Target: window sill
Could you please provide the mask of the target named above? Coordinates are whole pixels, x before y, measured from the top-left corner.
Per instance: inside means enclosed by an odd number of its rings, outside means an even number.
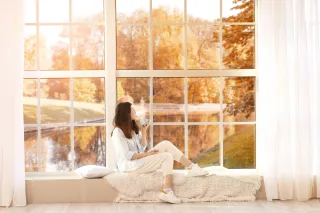
[[[49,173],[43,172],[29,172],[27,173],[26,174],[26,180],[57,180],[74,179],[83,179],[81,176],[74,172],[47,172]]]
[[[67,180],[78,179],[85,179],[79,175],[75,172],[28,172],[27,171],[25,180],[64,180],[69,179]],[[209,167],[203,168],[206,170],[213,173],[217,172],[221,173],[226,172],[233,174],[242,175],[253,175],[258,174],[258,170],[256,169],[227,169],[223,167],[219,166],[212,166],[214,167]],[[184,173],[187,171],[185,170],[176,170],[173,172],[178,173]]]

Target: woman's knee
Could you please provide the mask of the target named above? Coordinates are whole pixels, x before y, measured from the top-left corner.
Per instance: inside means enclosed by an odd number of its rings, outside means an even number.
[[[162,141],[155,146],[154,149],[159,149],[161,153],[162,152],[165,152],[169,146],[172,146],[172,143],[169,141],[166,140]]]
[[[173,143],[167,140],[165,140],[160,143],[161,145],[166,147],[173,146],[175,145],[171,144]]]
[[[169,140],[165,140],[163,141],[162,142],[162,143],[169,144],[169,145],[173,145],[172,142],[168,141]]]
[[[159,153],[159,155],[161,155],[164,160],[172,160],[173,162],[173,155],[171,153],[167,152],[162,152],[164,153]]]

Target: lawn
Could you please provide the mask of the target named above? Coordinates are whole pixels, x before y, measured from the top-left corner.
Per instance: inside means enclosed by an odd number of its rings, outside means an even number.
[[[228,137],[224,141],[224,154],[223,158],[224,162],[224,167],[232,169],[243,168],[255,168],[255,125],[245,125],[240,129],[235,132],[235,133]],[[219,161],[219,150],[218,145],[209,150],[203,155],[195,160],[195,162],[204,167],[207,166],[217,165]]]
[[[70,122],[70,102],[67,104],[56,104],[57,101],[53,100],[52,103],[47,103],[42,105],[40,109],[41,111],[41,124],[60,123],[66,123]],[[74,106],[75,106],[74,111],[74,117],[76,122],[86,121],[97,120],[96,122],[101,122],[100,120],[104,118],[103,105],[101,104],[93,104],[87,103],[89,104],[77,103],[75,101]],[[37,106],[34,102],[24,103],[24,124],[36,124],[37,120]]]

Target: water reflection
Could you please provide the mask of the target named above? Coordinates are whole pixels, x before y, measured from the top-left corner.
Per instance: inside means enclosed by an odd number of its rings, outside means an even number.
[[[41,128],[41,160],[42,172],[68,171],[72,171],[72,157],[70,137],[70,127],[54,127],[52,128]]]
[[[74,133],[75,139],[75,151],[73,155],[70,138],[70,127],[43,128],[41,131],[41,162],[42,172],[71,171],[72,169],[72,159],[75,158],[75,163],[74,167],[77,168],[86,165],[97,165],[106,166],[106,154],[105,131],[105,127],[99,126],[95,126],[91,127],[75,127]],[[33,131],[33,132],[25,130],[25,137],[26,157],[25,159],[27,172],[33,172],[38,171],[37,166],[37,131]]]
[[[25,127],[24,130],[24,138],[25,158],[25,171],[28,172],[38,172],[39,170],[38,162],[37,147],[37,132],[38,134],[37,128],[33,127]]]
[[[96,127],[90,126],[92,127],[77,127],[74,134],[75,136],[75,168],[78,168],[82,166],[89,165],[93,165],[106,166],[106,158],[105,127]]]

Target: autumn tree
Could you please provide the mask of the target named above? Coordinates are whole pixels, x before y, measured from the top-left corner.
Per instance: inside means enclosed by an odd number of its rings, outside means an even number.
[[[149,67],[148,57],[149,49],[148,50],[149,45],[148,41],[149,33],[148,28],[143,26],[123,25],[119,25],[117,28],[117,69],[148,69]]]
[[[161,25],[153,27],[153,65],[154,69],[162,70],[169,69],[184,69],[183,44],[183,25]]]
[[[255,69],[255,53],[254,34],[255,30],[254,25],[226,25],[223,29],[223,46],[225,50],[223,61],[225,68],[234,69]],[[232,83],[230,79],[225,81],[226,90],[224,90],[224,95],[226,98],[227,108],[224,110],[231,116],[236,116],[239,114],[244,114],[247,119],[255,110],[255,78],[247,78],[237,77],[232,79]],[[254,22],[254,0],[233,0],[234,7],[230,9],[239,11],[237,15],[233,15],[223,19],[223,21],[231,23],[236,22]],[[233,89],[237,94],[231,93]]]
[[[232,78],[225,78],[224,83],[224,88],[223,92],[224,96],[224,101],[227,105],[224,111],[225,115],[232,117],[236,120],[228,120],[231,121],[246,121],[243,119],[248,119],[255,111],[255,77],[234,77]],[[243,114],[244,118],[241,118]]]
[[[219,28],[215,26],[209,25],[208,21],[202,20],[198,18],[189,17],[190,22],[195,22],[200,25],[192,25],[188,26],[187,31],[187,38],[188,43],[187,45],[188,69],[219,69],[220,50],[219,45],[220,47],[219,40]]]
[[[117,90],[118,100],[122,97],[126,95],[127,95],[133,98],[133,103],[140,103],[142,99],[147,103],[149,103],[149,79],[147,78],[118,78],[117,81]]]
[[[24,66],[25,70],[32,70],[36,69],[37,63],[36,65],[37,59],[36,61],[37,56],[36,51],[36,43],[37,45],[36,35],[31,35],[27,37],[25,37],[24,42]]]

